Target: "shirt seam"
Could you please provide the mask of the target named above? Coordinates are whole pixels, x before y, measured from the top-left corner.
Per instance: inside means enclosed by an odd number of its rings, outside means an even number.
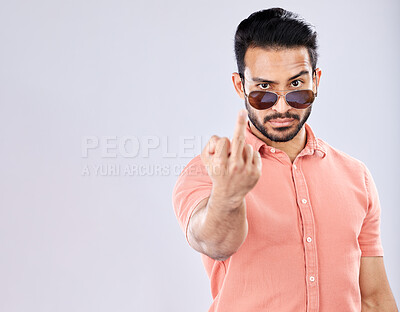
[[[365,184],[366,193],[367,197],[366,195],[367,207],[367,214],[369,211],[369,195],[370,195],[368,190],[369,188],[369,184],[368,177],[366,173],[366,168],[365,164],[362,163],[363,167],[364,176]]]

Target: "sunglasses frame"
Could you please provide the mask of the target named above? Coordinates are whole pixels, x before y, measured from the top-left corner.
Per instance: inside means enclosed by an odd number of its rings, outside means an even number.
[[[314,101],[317,96],[318,90],[318,85],[316,82],[316,90],[315,94],[314,91],[310,89],[290,90],[281,90],[276,92],[286,92],[285,94],[281,95],[273,91],[255,90],[250,92],[249,95],[253,92],[261,92],[268,93],[266,92],[273,93],[277,96],[277,100],[276,101],[271,107],[265,109],[273,108],[272,107],[276,105],[282,95],[284,98],[286,103],[293,108],[298,109],[305,109],[312,105]],[[286,98],[287,94],[297,91],[301,91],[303,90],[307,90],[311,91],[314,95],[314,99],[312,103],[306,107],[304,108],[296,108],[289,104]],[[247,80],[242,73],[239,73],[242,82],[244,95],[245,95],[248,100],[248,95],[246,94],[245,89],[244,80]],[[312,78],[314,78],[314,73],[317,79],[316,70],[313,70],[313,73]],[[254,107],[255,109],[260,110],[266,110],[264,109],[258,109]],[[249,103],[251,105],[250,100]]]

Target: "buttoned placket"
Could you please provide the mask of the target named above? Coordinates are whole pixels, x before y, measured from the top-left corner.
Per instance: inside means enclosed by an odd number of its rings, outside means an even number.
[[[315,229],[315,222],[312,208],[308,192],[307,184],[299,163],[302,157],[308,155],[310,155],[314,152],[307,146],[299,153],[292,164],[287,154],[273,147],[269,148],[272,157],[278,157],[277,154],[282,154],[286,155],[287,160],[291,165],[292,174],[298,208],[302,219],[301,226],[302,224],[303,240],[302,238],[305,257],[305,282],[307,295],[306,312],[317,312],[319,309],[319,295],[318,272],[317,250],[316,246]]]
[[[307,184],[299,163],[301,161],[301,157],[312,154],[311,150],[307,147],[297,156],[293,163],[292,170],[292,174],[297,198],[298,206],[302,220],[303,234],[303,241],[305,257],[305,265],[307,296],[307,312],[317,312],[319,309],[319,298],[318,275],[318,266],[315,233],[315,222],[312,208],[308,192]]]

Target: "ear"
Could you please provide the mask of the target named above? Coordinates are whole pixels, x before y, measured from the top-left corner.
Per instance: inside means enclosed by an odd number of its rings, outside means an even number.
[[[321,68],[316,68],[315,71],[316,73],[313,77],[313,83],[314,81],[313,87],[313,91],[316,92],[317,92],[317,89],[318,88],[319,88],[320,79],[322,72]],[[316,89],[315,85],[316,86],[318,87]]]
[[[235,72],[233,73],[232,74],[232,79],[234,87],[237,93],[240,97],[242,99],[244,99],[244,95],[242,81],[239,75],[239,73]]]

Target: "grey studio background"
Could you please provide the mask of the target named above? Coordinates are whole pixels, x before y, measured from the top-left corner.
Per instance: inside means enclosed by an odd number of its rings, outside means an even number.
[[[3,1],[0,8],[0,178],[0,312],[49,311],[147,311],[202,312],[207,310],[212,301],[209,282],[198,253],[188,246],[173,211],[171,197],[177,174],[201,149],[212,134],[231,137],[238,111],[244,105],[233,89],[231,74],[236,68],[233,50],[233,37],[237,24],[254,11],[269,7],[279,6],[299,13],[316,26],[319,33],[321,78],[319,93],[308,122],[317,135],[333,146],[363,161],[371,171],[378,189],[382,208],[381,231],[387,275],[398,304],[400,299],[399,203],[398,158],[400,148],[398,79],[399,67],[399,23],[400,3],[396,1],[167,1]]]

